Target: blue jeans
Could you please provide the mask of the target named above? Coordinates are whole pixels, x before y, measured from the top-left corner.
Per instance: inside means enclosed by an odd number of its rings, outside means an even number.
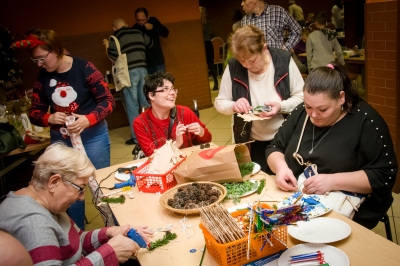
[[[126,111],[131,131],[132,137],[136,142],[136,136],[133,129],[133,121],[139,114],[139,107],[148,106],[149,104],[146,99],[143,91],[144,79],[147,75],[147,70],[143,67],[139,67],[141,68],[136,68],[129,70],[130,79],[131,85],[130,87],[124,87],[122,90],[122,95],[124,107]]]
[[[82,142],[85,148],[87,155],[97,170],[98,169],[108,167],[110,166],[110,139],[109,139],[107,122],[104,120],[95,125],[91,127],[84,130],[81,134]],[[78,226],[79,228],[84,229],[85,209],[85,202],[78,200],[72,204],[70,208],[67,209],[67,213],[71,218]],[[51,137],[51,143],[58,141],[64,142],[67,146],[72,147],[72,144],[69,138],[64,139],[59,131],[52,129],[50,130]]]
[[[152,74],[156,72],[166,72],[165,64],[161,64],[159,65],[151,66],[147,66],[147,70],[148,74]]]

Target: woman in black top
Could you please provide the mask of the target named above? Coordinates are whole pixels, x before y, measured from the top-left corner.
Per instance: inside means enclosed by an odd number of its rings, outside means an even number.
[[[274,138],[273,142],[266,150],[267,161],[270,167],[276,174],[276,185],[286,191],[297,190],[297,179],[306,166],[299,164],[293,155],[296,150],[307,114],[309,115],[299,147],[298,152],[305,162],[310,162],[317,165],[319,174],[308,178],[304,183],[303,192],[309,194],[323,194],[337,189],[366,195],[366,199],[354,216],[355,221],[368,228],[374,228],[382,216],[391,206],[393,199],[391,192],[395,182],[397,171],[397,161],[388,127],[382,117],[375,109],[360,98],[343,67],[332,62],[325,67],[318,67],[309,74],[304,86],[304,104],[300,104],[288,117]]]

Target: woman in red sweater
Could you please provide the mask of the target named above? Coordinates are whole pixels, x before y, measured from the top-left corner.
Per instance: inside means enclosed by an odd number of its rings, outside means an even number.
[[[212,135],[191,109],[185,106],[175,105],[178,90],[174,88],[174,78],[171,74],[163,72],[157,72],[146,77],[143,90],[147,100],[152,106],[135,119],[133,127],[137,137],[138,143],[146,156],[150,156],[154,150],[159,148],[165,144],[166,140],[172,139],[178,148],[184,148],[212,141]]]

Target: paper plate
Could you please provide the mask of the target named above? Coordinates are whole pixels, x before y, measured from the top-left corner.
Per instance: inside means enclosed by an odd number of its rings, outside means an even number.
[[[130,176],[130,174],[123,173],[119,173],[118,171],[116,172],[115,173],[115,178],[121,181],[125,181],[129,180]],[[143,162],[139,162],[132,164],[127,165],[122,168],[129,168],[133,166],[139,167],[140,166],[146,162],[147,161],[141,161]]]
[[[297,239],[301,241],[312,243],[329,243],[338,241],[347,238],[351,232],[351,228],[348,224],[341,220],[333,218],[318,217],[309,221],[301,221],[297,222],[297,225],[292,225],[288,227],[288,234]]]
[[[304,194],[302,198],[298,201],[295,203],[301,205],[306,205],[306,211],[305,211],[309,216],[309,218],[313,218],[321,216],[327,213],[332,210],[333,206],[332,202],[322,195],[310,195]],[[279,209],[280,208],[290,206],[297,200],[299,194],[298,192],[296,193],[282,201],[277,205]],[[307,203],[307,199],[314,199],[314,200],[319,202],[318,204],[312,205]]]
[[[283,252],[278,261],[278,266],[286,266],[290,265],[289,260],[290,262],[291,256],[319,251],[323,254],[325,262],[329,264],[329,266],[349,266],[350,264],[349,260],[347,256],[344,252],[339,249],[329,245],[321,244],[317,244],[308,243],[304,244],[300,244],[292,247]]]

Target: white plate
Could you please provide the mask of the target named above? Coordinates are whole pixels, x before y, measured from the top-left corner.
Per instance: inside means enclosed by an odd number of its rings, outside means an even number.
[[[130,174],[122,173],[118,173],[118,170],[115,174],[115,178],[121,181],[125,181],[129,180],[130,176]],[[139,167],[146,162],[144,161],[140,162],[139,162],[132,164],[124,166],[122,167],[125,168],[129,168],[133,166],[135,166]]]
[[[289,263],[291,256],[320,251],[323,253],[324,259],[330,266],[349,266],[350,264],[349,260],[347,256],[344,252],[339,249],[329,245],[321,244],[317,244],[308,243],[304,244],[300,244],[292,247],[283,252],[278,261],[278,266],[288,266],[291,264]]]
[[[252,175],[256,174],[257,173],[261,170],[261,166],[257,163],[253,162],[254,165],[253,170],[251,174]]]
[[[310,195],[304,194],[303,196],[296,204],[302,205],[306,205],[306,209],[305,213],[309,214],[309,218],[313,218],[321,216],[327,213],[332,210],[333,206],[332,202],[327,199],[322,195]],[[296,201],[298,193],[296,193],[282,201],[278,204],[278,208],[286,207],[291,205]],[[321,203],[315,204],[317,205],[312,205],[309,207],[307,206],[308,204],[304,202],[304,199],[309,199],[307,198],[312,198]]]
[[[305,242],[314,243],[329,243],[338,241],[346,238],[351,234],[351,229],[349,225],[345,222],[338,219],[321,217],[320,217],[307,221],[299,221],[296,226],[293,225],[288,227],[288,234],[297,239]]]

